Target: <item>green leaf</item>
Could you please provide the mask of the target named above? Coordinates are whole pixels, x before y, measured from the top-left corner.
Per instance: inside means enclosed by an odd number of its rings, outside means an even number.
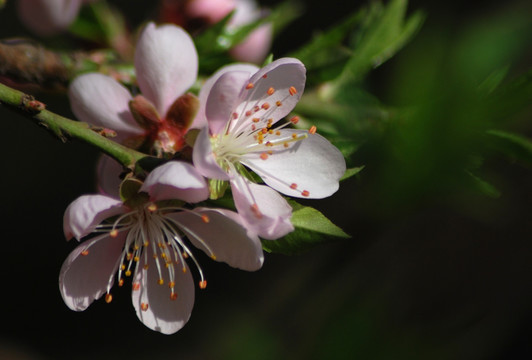
[[[269,252],[281,253],[287,255],[294,255],[310,248],[318,244],[351,237],[334,224],[320,212],[312,207],[304,206],[293,201],[288,201],[293,208],[293,212],[291,220],[295,228],[293,232],[278,240],[262,240],[263,249]]]
[[[532,165],[532,141],[527,138],[520,135],[498,130],[488,130],[487,134],[491,136],[490,143],[495,148],[509,156],[516,159]]]
[[[466,171],[472,181],[474,187],[483,194],[489,197],[494,198],[499,198],[501,195],[500,191],[494,186],[486,181],[476,176],[470,172]]]
[[[356,40],[353,45],[353,56],[350,58],[338,80],[338,84],[343,86],[353,82],[358,81],[370,70],[380,65],[389,59],[407,43],[420,28],[424,20],[425,16],[420,12],[416,12],[406,19],[407,0],[391,0],[388,5],[384,7],[379,3],[373,3],[369,10],[364,23],[363,29],[360,30]]]
[[[340,181],[343,181],[356,175],[365,168],[364,164],[363,166],[351,168],[347,169],[343,176],[341,177]]]

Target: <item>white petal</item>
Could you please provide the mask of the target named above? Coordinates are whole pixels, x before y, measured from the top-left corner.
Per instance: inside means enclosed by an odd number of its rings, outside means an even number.
[[[193,163],[197,170],[204,176],[208,178],[223,180],[229,180],[229,176],[216,162],[213,152],[211,142],[210,143],[209,131],[207,127],[206,127],[201,130],[196,139],[193,150]]]
[[[97,182],[98,190],[103,194],[115,198],[119,198],[119,191],[122,180],[119,175],[123,172],[123,167],[115,160],[107,155],[103,154],[98,160],[97,165]]]
[[[127,89],[115,80],[107,76],[96,73],[91,73],[76,77],[70,86],[68,93],[72,110],[76,117],[81,121],[98,126],[115,130],[117,133],[115,140],[120,142],[129,137],[143,134],[144,130],[136,123],[130,112],[128,104],[131,99],[131,95]]]
[[[230,49],[230,55],[239,61],[243,61],[255,63],[259,63],[263,62],[271,47],[273,31],[272,25],[271,23],[267,23],[260,26],[249,34],[242,42]]]
[[[264,258],[261,244],[258,237],[248,232],[244,226],[240,224],[240,217],[232,211],[221,209],[197,208],[190,212],[183,212],[168,214],[168,216],[174,219],[181,225],[180,229],[184,231],[190,241],[198,248],[202,250],[208,255],[233,267],[249,271],[253,271],[257,270],[262,266]]]
[[[252,183],[240,176],[236,176],[231,182],[231,187],[235,205],[239,214],[242,218],[245,226],[252,232],[258,234],[260,237],[271,240],[277,239],[285,235],[294,230],[294,228],[290,221],[292,213],[292,208],[280,194],[267,186]]]
[[[154,169],[147,177],[140,190],[147,192],[152,200],[157,201],[162,200],[177,199],[194,203],[206,200],[209,196],[209,190],[206,181],[196,169],[191,165],[187,163],[179,161],[171,161]]]
[[[260,157],[260,153],[250,153],[243,156],[241,162],[260,175],[266,184],[286,195],[297,197],[322,198],[329,196],[338,190],[339,180],[345,172],[346,168],[345,160],[341,152],[326,139],[318,134],[308,134],[307,138],[298,142],[286,150],[275,151],[275,147],[271,147],[274,152],[265,161]],[[293,133],[301,134],[306,132],[304,130],[281,130],[281,135],[290,138]]]
[[[121,201],[104,195],[83,195],[74,200],[67,208],[64,215],[63,224],[64,233],[67,241],[74,237],[79,240],[94,231],[95,227],[107,218],[126,212]]]
[[[306,77],[306,70],[303,64],[299,60],[291,58],[283,58],[273,62],[261,69],[250,78],[249,82],[253,87],[246,87],[241,97],[241,102],[237,109],[238,114],[249,111],[254,114],[249,117],[249,121],[253,117],[265,119],[273,119],[273,124],[291,112],[299,100],[304,90]],[[254,106],[258,106],[258,111],[253,111]]]
[[[134,62],[140,89],[145,97],[152,101],[161,116],[165,116],[168,109],[175,100],[194,84],[197,77],[198,67],[198,56],[192,38],[182,29],[174,25],[164,25],[156,27],[154,23],[149,23],[142,33],[136,47]]]
[[[177,294],[177,299],[171,300],[171,291],[168,285],[169,281],[168,270],[162,265],[161,273],[164,284],[160,285],[158,282],[160,279],[157,269],[157,265],[154,259],[151,245],[144,250],[148,252],[147,256],[148,266],[148,270],[144,268],[146,258],[142,256],[139,263],[137,264],[138,268],[133,282],[140,284],[140,288],[136,289],[134,284],[132,294],[132,302],[138,317],[144,325],[153,330],[166,334],[173,334],[182,328],[190,318],[194,302],[194,285],[192,276],[189,269],[185,264],[186,272],[182,272],[182,264],[176,264],[175,268],[175,290]]]
[[[211,134],[218,134],[222,132],[239,104],[242,90],[249,80],[250,74],[244,71],[229,71],[220,76],[213,86],[209,94],[206,105],[206,116]]]
[[[17,0],[19,17],[26,26],[35,33],[40,36],[49,36],[66,29],[75,19],[79,11],[81,4],[81,0]]]
[[[64,301],[69,308],[76,311],[83,311],[95,300],[99,298],[113,285],[114,279],[114,275],[118,269],[120,258],[124,243],[126,234],[120,232],[117,237],[113,238],[106,234],[88,240],[79,245],[71,252],[63,264],[60,272],[59,281],[60,291]]]

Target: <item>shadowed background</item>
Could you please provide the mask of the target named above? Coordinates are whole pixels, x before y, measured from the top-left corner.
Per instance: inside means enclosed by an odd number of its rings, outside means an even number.
[[[182,359],[354,359],[523,359],[531,357],[532,315],[532,173],[529,167],[483,147],[477,132],[486,126],[483,105],[474,104],[469,77],[482,76],[492,68],[512,62],[511,76],[527,70],[532,61],[530,23],[532,8],[525,2],[461,2],[411,1],[409,10],[424,9],[428,17],[420,33],[394,58],[369,74],[363,86],[389,106],[422,105],[422,112],[404,124],[394,124],[362,145],[350,160],[355,166],[366,165],[361,175],[341,183],[340,191],[327,200],[308,201],[351,235],[353,239],[318,246],[297,256],[267,254],[264,267],[256,273],[242,272],[199,256],[210,286],[204,291],[197,289],[195,306],[189,323],[175,335],[165,336],[148,330],[137,320],[131,303],[129,286],[113,290],[113,303],[97,301],[82,313],[71,312],[62,301],[57,284],[60,265],[76,244],[63,241],[62,218],[65,207],[80,194],[94,192],[96,150],[76,141],[63,144],[33,123],[0,107],[3,160],[1,223],[3,229],[2,268],[4,282],[0,304],[5,313],[0,328],[0,358],[53,359],[177,358]],[[347,5],[342,1],[306,2],[306,12],[274,41],[273,52],[277,58],[291,51],[320,30],[327,28],[366,2]],[[482,151],[482,175],[498,188],[500,197],[488,197],[469,186],[459,171]],[[0,12],[0,38],[28,35],[15,18],[14,1]],[[526,107],[516,114],[509,111],[504,126],[532,136],[532,109]],[[149,6],[139,1],[114,1],[135,26],[144,19]],[[50,110],[72,118],[69,106],[62,94],[37,94]]]

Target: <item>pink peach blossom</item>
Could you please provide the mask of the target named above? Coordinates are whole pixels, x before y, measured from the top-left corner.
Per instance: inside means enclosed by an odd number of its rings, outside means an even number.
[[[199,116],[206,119],[207,125],[200,131],[194,146],[193,157],[194,165],[206,177],[230,182],[233,196],[237,210],[246,221],[246,225],[260,236],[267,239],[276,239],[293,230],[290,220],[291,208],[278,192],[290,196],[304,198],[322,198],[332,195],[339,188],[339,180],[346,170],[345,160],[339,150],[323,137],[315,133],[315,128],[308,131],[285,128],[289,123],[274,127],[275,123],[290,113],[303,93],[305,82],[305,67],[298,59],[284,58],[275,61],[258,71],[238,65],[224,68],[205,84],[209,95],[200,92],[200,98],[207,97],[205,108],[201,108]],[[260,176],[266,185],[255,184],[242,175],[247,167]],[[296,123],[297,118],[291,120]]]
[[[208,198],[208,188],[204,179],[190,164],[173,161],[159,167],[150,173],[131,202],[126,202],[104,195],[87,195],[79,197],[67,208],[64,218],[64,231],[67,239],[74,237],[79,240],[93,233],[101,233],[84,241],[73,250],[62,266],[59,279],[60,292],[67,306],[76,311],[84,311],[93,301],[105,295],[106,302],[112,301],[111,289],[115,282],[115,274],[119,286],[124,285],[124,278],[132,278],[132,301],[138,317],[148,328],[166,334],[174,333],[183,327],[190,317],[194,301],[194,290],[193,279],[186,259],[192,260],[200,273],[200,288],[207,286],[200,266],[185,239],[214,259],[244,270],[253,271],[262,267],[263,255],[260,239],[242,227],[240,217],[234,212],[222,209],[196,208],[192,209],[183,203],[195,203]]]

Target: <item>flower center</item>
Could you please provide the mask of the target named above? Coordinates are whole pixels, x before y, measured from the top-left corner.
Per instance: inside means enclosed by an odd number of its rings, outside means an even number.
[[[200,215],[184,208],[176,207],[169,207],[159,208],[153,203],[146,203],[117,218],[113,224],[100,224],[97,231],[108,232],[111,237],[116,237],[121,232],[127,231],[124,247],[120,257],[117,275],[118,279],[118,286],[123,286],[125,277],[133,277],[132,289],[138,292],[141,288],[141,283],[136,280],[139,271],[157,271],[157,285],[168,285],[170,299],[176,300],[178,296],[175,286],[178,271],[187,272],[186,259],[191,259],[195,264],[200,276],[199,288],[206,289],[207,282],[204,277],[203,272],[198,262],[189,248],[184,242],[184,231],[201,243],[210,253],[211,258],[216,259],[214,254],[203,240],[194,234],[191,230],[167,214],[178,211],[188,211],[200,217],[204,223],[209,223],[209,218],[205,215]],[[109,303],[112,299],[110,292],[112,283],[112,277],[109,282],[105,300]],[[142,303],[140,308],[145,311],[149,308],[147,304]]]

